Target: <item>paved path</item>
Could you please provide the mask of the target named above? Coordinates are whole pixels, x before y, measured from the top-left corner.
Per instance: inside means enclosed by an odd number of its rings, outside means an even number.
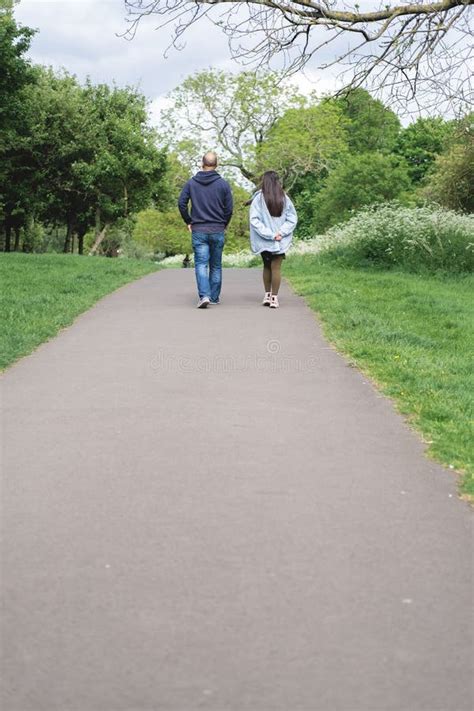
[[[285,286],[277,313],[260,307],[260,276],[255,270],[226,270],[223,304],[203,312],[193,308],[195,300],[192,270],[175,270],[152,274],[109,295],[57,337],[7,371],[4,378],[3,581],[3,711],[469,711],[470,707],[470,510],[457,498],[454,474],[424,458],[422,444],[365,378],[328,347],[310,310]]]

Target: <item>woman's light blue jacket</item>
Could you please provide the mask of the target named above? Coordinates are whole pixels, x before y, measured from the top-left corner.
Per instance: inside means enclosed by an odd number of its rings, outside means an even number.
[[[290,248],[293,236],[293,232],[297,224],[297,213],[291,200],[286,194],[284,208],[281,217],[274,217],[270,215],[261,191],[258,191],[253,198],[250,209],[250,241],[252,251],[257,254],[263,251],[269,251],[273,253],[285,253]],[[277,233],[280,233],[282,237],[281,241],[275,241],[274,238]]]

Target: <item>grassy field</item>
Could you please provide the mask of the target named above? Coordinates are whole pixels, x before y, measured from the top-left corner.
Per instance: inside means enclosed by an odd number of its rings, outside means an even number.
[[[320,315],[326,335],[332,343],[376,382],[382,391],[394,400],[398,408],[429,444],[429,455],[462,473],[461,492],[474,496],[474,457],[473,412],[474,374],[472,363],[472,351],[474,343],[473,276],[420,275],[376,269],[343,267],[333,260],[316,256],[288,258],[283,270],[296,292],[304,296],[311,307]]]
[[[98,299],[122,285],[157,269],[157,265],[151,262],[126,259],[110,259],[102,257],[82,257],[78,255],[2,253],[0,257],[0,276],[2,284],[1,299],[1,310],[3,323],[0,353],[0,368],[4,368],[22,356],[29,354],[41,343],[56,335],[60,329],[70,324],[76,316],[91,307]]]

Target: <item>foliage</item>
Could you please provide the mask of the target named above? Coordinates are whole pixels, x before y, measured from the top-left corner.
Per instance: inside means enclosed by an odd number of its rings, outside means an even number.
[[[190,233],[177,210],[162,212],[152,209],[148,209],[139,213],[133,235],[134,241],[154,253],[162,253],[168,256],[192,252],[191,237]]]
[[[258,162],[259,174],[270,168],[279,172],[287,189],[291,190],[298,179],[309,174],[320,177],[332,169],[347,154],[347,129],[350,121],[345,120],[340,106],[333,100],[326,100],[314,105],[306,105],[288,109],[270,130],[258,153]]]
[[[438,155],[443,151],[446,141],[452,130],[452,125],[438,116],[434,118],[419,118],[403,130],[398,137],[395,147],[395,152],[404,157],[408,166],[408,174],[415,185],[420,183],[429,171]]]
[[[168,256],[183,254],[188,254],[192,253],[191,235],[177,210],[174,206],[171,210],[161,211],[151,208],[143,211],[138,214],[135,228],[133,234],[133,240],[151,253],[162,253]],[[231,185],[234,199],[234,213],[229,226],[226,231],[226,251],[234,252],[244,249],[248,246],[248,208],[245,204],[249,197],[248,192],[237,185]]]
[[[257,179],[256,172],[257,155],[270,130],[286,108],[296,103],[299,97],[293,87],[282,82],[282,75],[272,72],[242,72],[235,74],[209,69],[190,76],[168,96],[172,107],[162,112],[162,141],[175,152],[183,163],[193,170],[200,165],[202,155],[206,150],[217,149],[221,165],[234,170],[233,175],[240,175],[254,183]]]
[[[234,209],[231,221],[226,231],[225,248],[225,252],[239,252],[249,247],[249,207],[246,203],[248,202],[250,196],[248,191],[235,183],[231,183],[231,187],[233,195]]]
[[[458,124],[448,144],[447,150],[436,158],[433,170],[424,193],[426,197],[448,208],[464,210],[470,213],[474,212],[474,114],[471,114]]]
[[[348,146],[350,151],[354,153],[364,153],[376,151],[388,153],[392,151],[401,128],[400,120],[397,115],[379,100],[374,98],[365,89],[355,88],[334,100],[350,124],[348,132]]]
[[[65,71],[59,74],[37,67],[34,72],[35,82],[21,90],[22,120],[17,122],[17,134],[6,153],[4,189],[4,231],[10,223],[24,229],[31,219],[40,219],[49,225],[67,225],[63,251],[70,251],[74,233],[78,235],[80,252],[82,252],[84,235],[94,225],[97,233],[106,225],[112,225],[130,213],[146,206],[155,198],[159,202],[160,184],[166,172],[166,155],[155,147],[155,132],[147,126],[148,115],[145,98],[138,91],[88,83],[84,87]]]
[[[157,266],[151,262],[106,258],[88,259],[74,255],[48,254],[12,254],[0,254],[0,276],[3,288],[0,295],[3,324],[0,352],[0,368],[4,368],[19,358],[31,352],[41,343],[55,336],[60,329],[70,325],[76,316],[88,309],[102,296],[139,277],[156,270]]]
[[[3,15],[9,15],[13,12],[14,8],[19,2],[19,0],[0,0],[0,17]]]
[[[28,134],[28,123],[24,118],[23,94],[26,87],[34,81],[34,73],[25,55],[29,47],[33,30],[18,26],[11,15],[12,3],[3,3],[0,18],[0,113],[0,230],[2,225],[5,236],[5,246],[10,248],[12,230],[15,230],[17,240],[25,206],[35,196],[30,184],[25,187],[19,181],[18,167],[23,165],[24,136]]]
[[[473,335],[472,276],[411,274],[402,272],[344,267],[333,259],[324,259],[320,256],[289,258],[285,265],[285,274],[297,292],[305,296],[310,306],[320,314],[327,337],[359,367],[376,381],[384,393],[394,399],[399,409],[422,434],[429,445],[429,454],[444,463],[465,472],[462,490],[474,494],[474,457],[472,431],[472,413],[474,386],[471,360]]]
[[[461,214],[435,207],[421,207],[409,208],[394,204],[388,204],[368,208],[361,211],[348,222],[337,226],[328,231],[324,237],[324,250],[333,256],[337,256],[341,262],[358,265],[368,263],[385,267],[401,267],[405,269],[429,271],[443,270],[455,273],[469,272],[474,270],[474,216]]]
[[[348,155],[329,175],[324,185],[315,199],[316,231],[323,231],[328,227],[348,219],[355,212],[365,206],[396,199],[409,189],[410,185],[406,167],[403,161],[394,156],[375,152],[356,155]]]
[[[165,170],[160,181],[154,200],[154,204],[157,209],[163,211],[176,209],[178,198],[183,186],[191,176],[191,172],[185,164],[181,162],[177,155],[171,151],[166,154],[162,151],[162,155],[166,157],[164,165]]]
[[[5,149],[5,141],[9,137],[7,132],[12,130],[21,110],[21,102],[20,93],[21,89],[33,80],[31,66],[25,55],[29,48],[34,31],[30,28],[19,26],[8,11],[0,14],[0,65],[2,69],[0,73],[0,151]]]
[[[296,180],[290,192],[298,217],[298,223],[295,234],[298,238],[307,239],[311,238],[318,230],[318,210],[317,197],[324,184],[325,175],[319,175],[310,173]]]

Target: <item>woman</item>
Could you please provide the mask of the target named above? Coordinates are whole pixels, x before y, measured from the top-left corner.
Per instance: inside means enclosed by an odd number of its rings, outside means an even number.
[[[297,223],[297,216],[293,204],[282,188],[278,174],[273,171],[268,171],[263,174],[261,189],[253,197],[250,209],[250,239],[252,251],[257,254],[261,254],[263,262],[263,278],[265,293],[262,304],[271,308],[279,308],[278,296],[281,280],[281,265],[287,251],[291,245],[294,230]]]

